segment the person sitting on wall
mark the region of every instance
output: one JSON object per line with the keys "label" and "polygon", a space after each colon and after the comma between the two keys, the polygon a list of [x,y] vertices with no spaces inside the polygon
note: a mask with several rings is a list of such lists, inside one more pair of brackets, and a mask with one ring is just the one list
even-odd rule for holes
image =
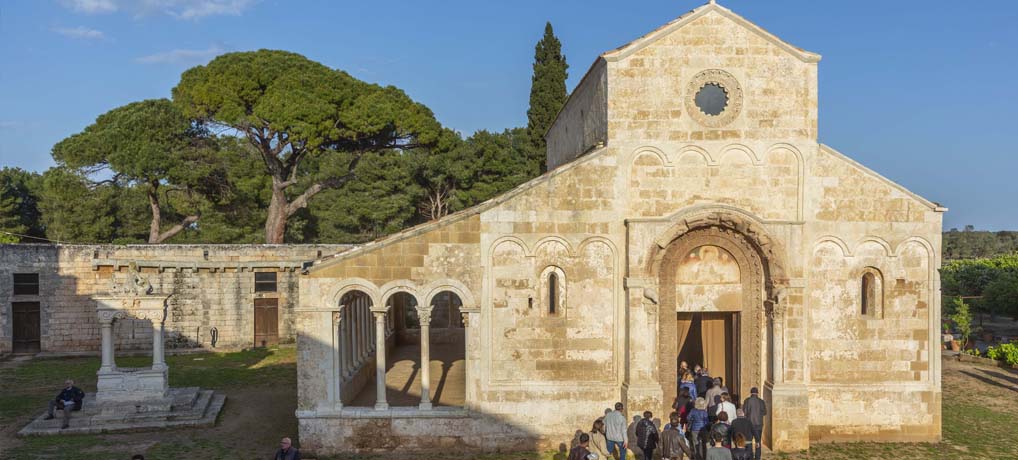
{"label": "person sitting on wall", "polygon": [[61,429],[68,428],[71,415],[71,411],[80,411],[85,394],[80,388],[74,386],[73,379],[66,380],[64,389],[59,393],[55,399],[49,402],[48,413],[44,420],[50,420],[54,418],[54,410],[59,409],[63,411],[63,421]]}
{"label": "person sitting on wall", "polygon": [[280,447],[273,458],[275,460],[301,460],[301,455],[298,448],[292,446],[292,440],[288,437],[281,438]]}

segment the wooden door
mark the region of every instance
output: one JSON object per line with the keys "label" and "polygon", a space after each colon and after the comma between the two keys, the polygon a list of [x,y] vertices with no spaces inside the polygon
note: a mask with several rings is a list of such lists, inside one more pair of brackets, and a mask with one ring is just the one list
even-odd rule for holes
{"label": "wooden door", "polygon": [[12,302],[13,322],[13,353],[37,353],[41,351],[40,341],[41,335],[40,310],[40,302]]}
{"label": "wooden door", "polygon": [[739,372],[738,313],[678,313],[677,318],[678,360],[687,362],[690,368],[700,365],[706,368],[711,376],[722,377],[726,386],[733,392],[739,392]]}
{"label": "wooden door", "polygon": [[704,314],[702,320],[702,337],[704,361],[704,365],[713,377],[722,377],[725,383],[729,384],[731,380],[730,373],[731,366],[730,353],[730,336],[729,331],[730,315],[724,315]]}
{"label": "wooden door", "polygon": [[254,342],[255,346],[262,347],[274,345],[278,344],[279,340],[278,335],[278,299],[274,298],[260,298],[254,300]]}

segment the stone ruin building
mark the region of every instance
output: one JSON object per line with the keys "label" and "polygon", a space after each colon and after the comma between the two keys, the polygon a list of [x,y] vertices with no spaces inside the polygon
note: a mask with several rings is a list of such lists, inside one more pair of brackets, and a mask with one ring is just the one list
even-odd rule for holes
{"label": "stone ruin building", "polygon": [[[648,410],[665,417],[676,394],[677,362],[701,363],[724,380],[739,401],[757,386],[769,405],[764,444],[777,451],[797,451],[825,441],[938,441],[941,435],[940,322],[939,274],[943,209],[817,141],[819,55],[794,47],[713,1],[595,60],[546,134],[548,173],[478,206],[362,246],[170,246],[164,249],[98,247],[2,246],[0,273],[0,353],[24,346],[26,305],[34,302],[42,350],[98,350],[98,328],[87,296],[91,285],[123,274],[122,267],[135,260],[160,283],[173,283],[167,332],[187,346],[209,347],[208,328],[217,327],[221,346],[263,345],[269,325],[257,326],[258,309],[275,298],[275,340],[296,339],[298,355],[298,416],[302,449],[320,454],[402,451],[471,451],[556,449],[619,400],[632,415]],[[33,267],[48,264],[47,253],[60,261],[60,272],[34,280],[59,286],[60,298],[25,294]],[[274,292],[258,291],[272,277]]]}

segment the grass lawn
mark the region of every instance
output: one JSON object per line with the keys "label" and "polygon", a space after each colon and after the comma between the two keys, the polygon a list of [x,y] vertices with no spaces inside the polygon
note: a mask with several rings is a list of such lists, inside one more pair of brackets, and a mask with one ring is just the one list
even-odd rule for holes
{"label": "grass lawn", "polygon": [[[103,460],[128,457],[141,452],[149,459],[204,458],[209,459],[268,458],[282,436],[296,437],[296,375],[295,348],[291,347],[247,350],[231,353],[214,353],[168,356],[170,385],[175,387],[196,386],[221,391],[227,395],[227,401],[216,427],[117,434],[16,438],[15,433],[46,408],[47,403],[58,392],[65,378],[71,378],[86,391],[94,391],[99,358],[38,359],[15,365],[11,362],[0,368],[0,457],[13,460],[31,459]],[[118,366],[148,366],[151,361],[146,357],[117,357]]]}
{"label": "grass lawn", "polygon": [[[296,421],[294,417],[296,377],[295,350],[289,347],[227,353],[169,356],[171,386],[199,386],[227,393],[227,403],[215,428],[181,429],[121,434],[18,438],[13,435],[33,417],[40,414],[66,377],[74,378],[85,391],[94,391],[98,358],[41,359],[18,364],[2,362],[0,369],[0,458],[13,460],[30,459],[90,460],[126,458],[141,452],[149,459],[203,458],[208,459],[264,459],[271,455],[282,435],[296,436]],[[837,460],[848,459],[1018,459],[1018,445],[1014,438],[1018,431],[1018,373],[945,360],[944,367],[943,444],[891,444],[863,443],[815,444],[809,452],[773,455],[769,458],[794,460],[811,459]],[[553,453],[522,453],[516,454],[477,456],[489,460],[541,460],[554,458]],[[118,365],[144,366],[149,358],[118,358]]]}

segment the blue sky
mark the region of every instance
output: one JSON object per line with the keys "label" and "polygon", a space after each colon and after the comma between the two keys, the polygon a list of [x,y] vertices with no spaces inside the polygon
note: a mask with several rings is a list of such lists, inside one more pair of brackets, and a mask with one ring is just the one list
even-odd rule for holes
{"label": "blue sky", "polygon": [[[368,81],[399,86],[434,110],[441,122],[467,135],[479,129],[497,130],[525,124],[534,43],[540,38],[545,20],[552,21],[570,65],[570,90],[599,53],[619,46],[704,3],[699,0],[649,0],[630,2],[596,0],[428,1],[136,0],[5,0],[0,7],[0,163],[41,172],[53,164],[49,152],[54,143],[84,128],[103,112],[132,101],[169,96],[182,71],[224,52],[270,48],[294,51]],[[945,229],[971,224],[982,230],[1018,229],[1018,149],[1011,139],[1018,127],[1018,3],[1008,0],[962,2],[942,0],[850,1],[784,0],[728,0],[721,3],[789,42],[824,56],[820,64],[820,139],[889,178],[952,209],[945,217]]]}

